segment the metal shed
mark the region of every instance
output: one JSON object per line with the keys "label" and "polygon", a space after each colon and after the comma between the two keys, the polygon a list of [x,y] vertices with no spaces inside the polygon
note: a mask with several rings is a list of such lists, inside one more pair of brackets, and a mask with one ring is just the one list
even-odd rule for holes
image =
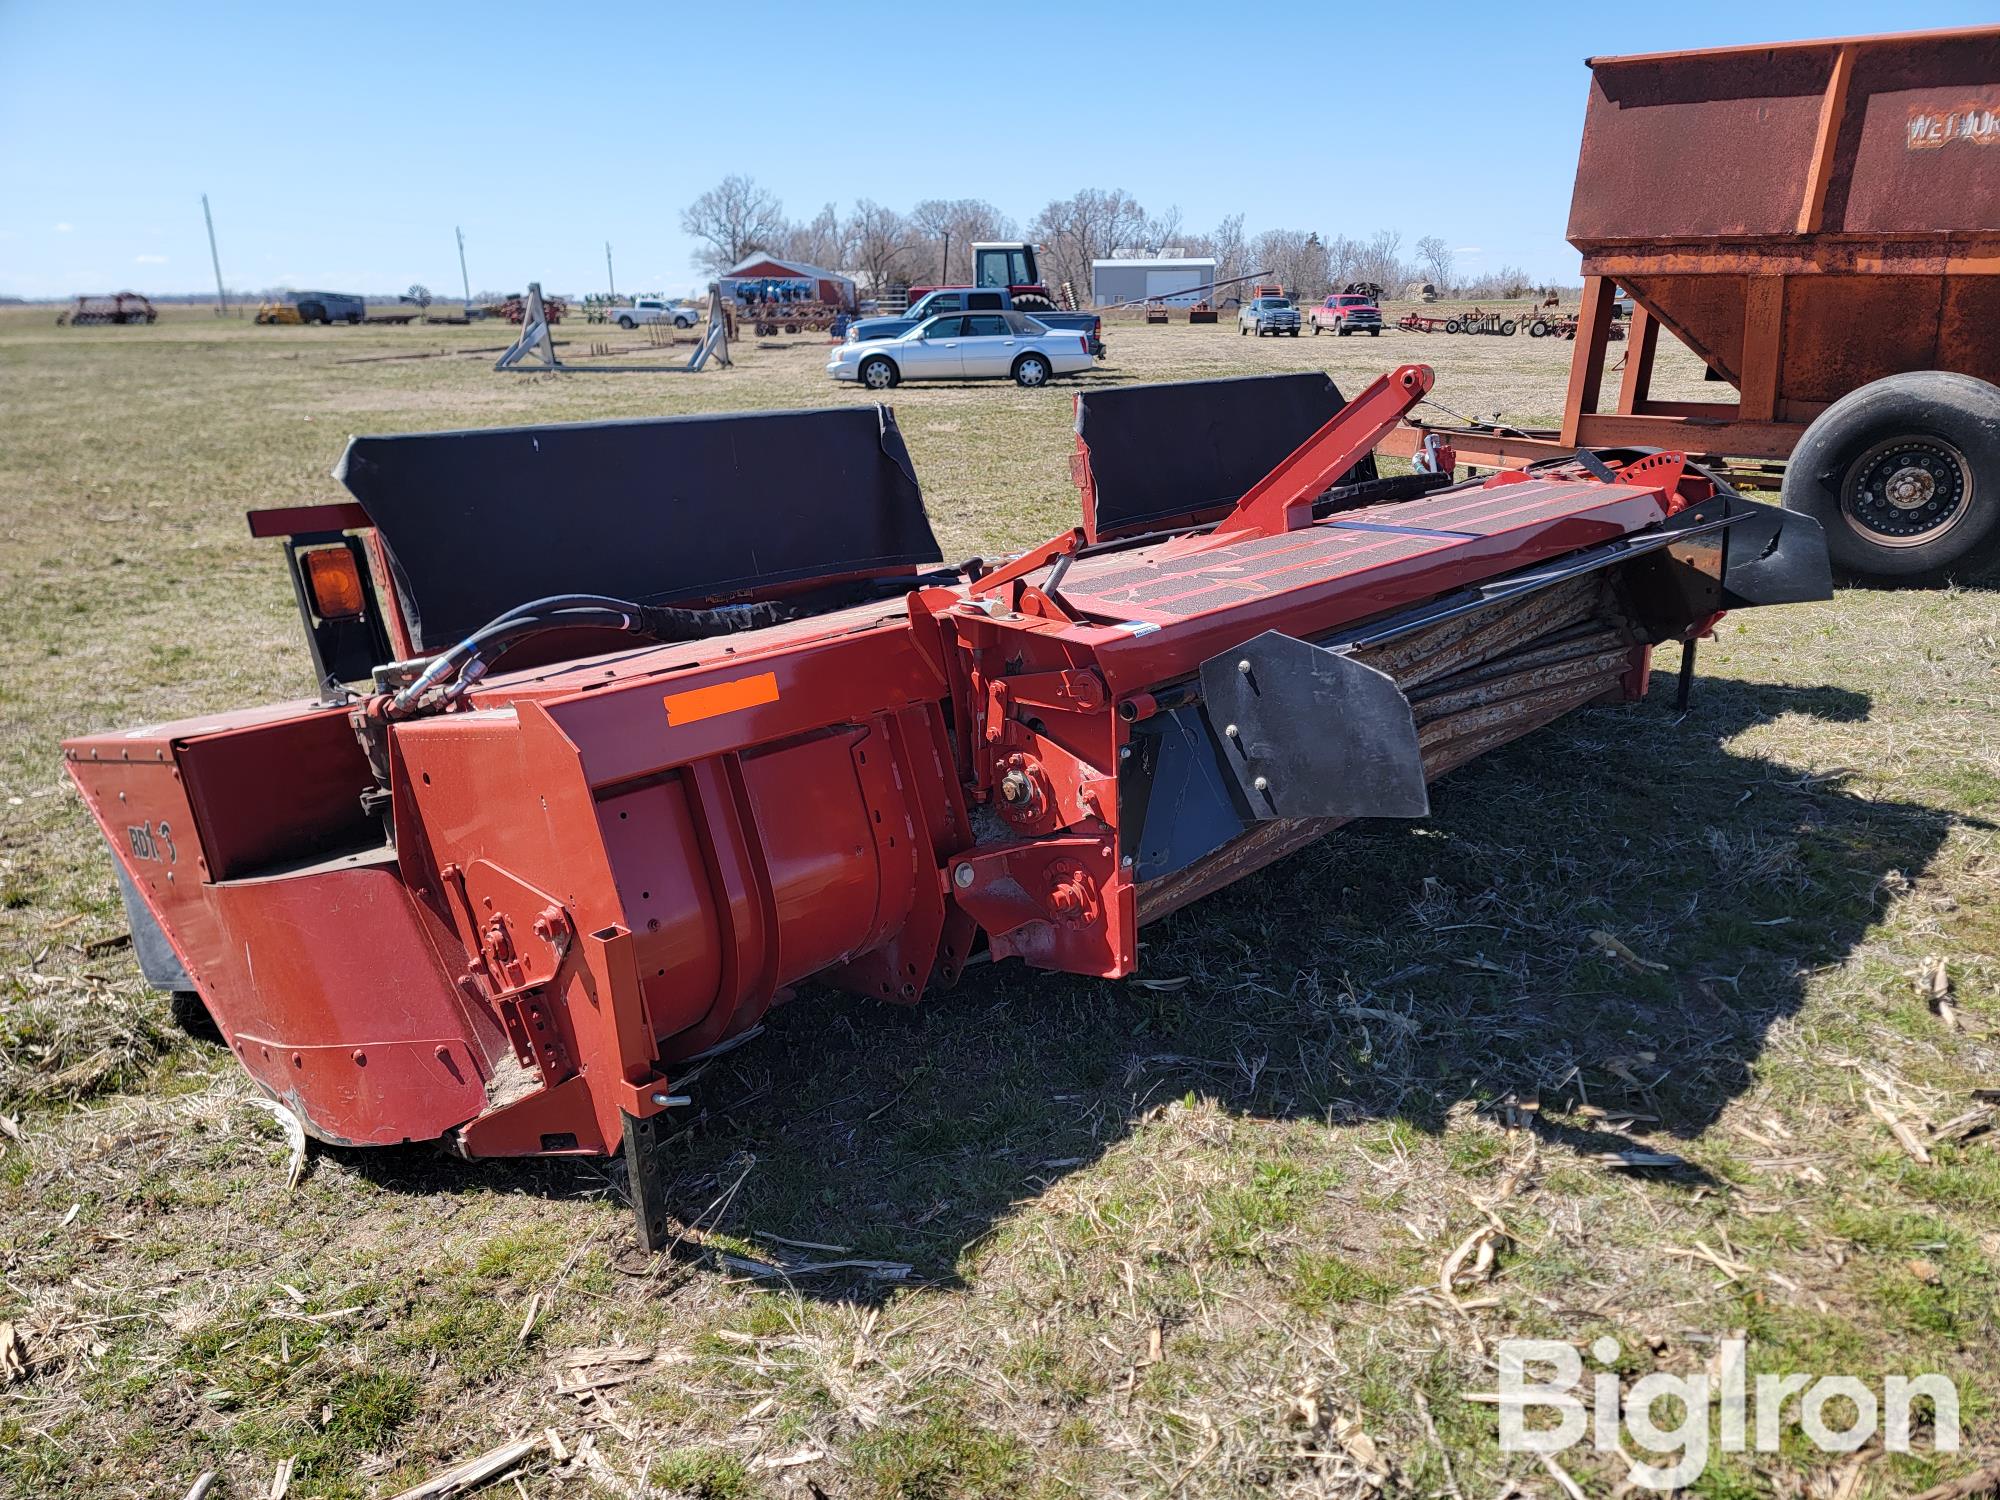
{"label": "metal shed", "polygon": [[1216,260],[1211,257],[1142,257],[1092,260],[1092,306],[1101,306],[1124,302],[1163,301],[1171,305],[1189,306],[1210,295],[1216,275]]}

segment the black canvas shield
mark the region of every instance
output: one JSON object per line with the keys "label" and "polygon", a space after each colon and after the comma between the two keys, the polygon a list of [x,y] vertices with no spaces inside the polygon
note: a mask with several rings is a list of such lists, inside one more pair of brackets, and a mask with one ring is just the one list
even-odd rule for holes
{"label": "black canvas shield", "polygon": [[1411,706],[1393,678],[1342,653],[1326,650],[1272,630],[1203,663],[1200,673],[1203,705],[1224,766],[1233,774],[1246,811],[1255,818],[1422,817],[1429,811],[1422,756]]}
{"label": "black canvas shield", "polygon": [[[1084,525],[1091,541],[1194,524],[1225,515],[1242,495],[1313,435],[1345,405],[1344,397],[1324,372],[1098,388],[1077,398],[1077,429],[1091,478]],[[1344,484],[1377,477],[1372,455],[1341,477]]]}
{"label": "black canvas shield", "polygon": [[554,594],[587,591],[647,603],[686,603],[746,596],[798,582],[898,571],[940,560],[905,444],[888,408],[867,406],[828,410],[731,414],[353,438],[335,473],[365,509],[387,546],[404,610],[422,651],[445,647],[516,604]]}

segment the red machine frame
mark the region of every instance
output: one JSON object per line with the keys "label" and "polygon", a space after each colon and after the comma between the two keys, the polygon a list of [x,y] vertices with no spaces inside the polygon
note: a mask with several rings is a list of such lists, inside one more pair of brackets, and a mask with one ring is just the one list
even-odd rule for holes
{"label": "red machine frame", "polygon": [[[981,938],[993,957],[1112,979],[1136,972],[1139,926],[1359,816],[1421,814],[1425,779],[1597,697],[1642,695],[1653,643],[1692,640],[1727,606],[1821,596],[1827,570],[1815,527],[1734,497],[1672,454],[1613,467],[1593,457],[1428,494],[1444,479],[1378,481],[1404,493],[1358,511],[1331,489],[1432,386],[1428,368],[1406,365],[1371,384],[1212,524],[1091,545],[1074,529],[982,575],[743,634],[563,660],[483,678],[451,700],[399,714],[393,694],[247,710],[65,742],[67,766],[129,879],[137,925],[154,923],[246,1070],[326,1140],[353,1145],[442,1138],[467,1157],[627,1152],[642,1240],[659,1245],[668,1227],[654,1145],[680,1067],[750,1028],[808,978],[899,1004],[956,981]],[[252,517],[263,533],[337,535],[368,522],[361,507],[331,506]],[[1210,787],[1166,817],[1147,800],[1170,766]],[[403,650],[413,635],[390,596],[387,634]]]}

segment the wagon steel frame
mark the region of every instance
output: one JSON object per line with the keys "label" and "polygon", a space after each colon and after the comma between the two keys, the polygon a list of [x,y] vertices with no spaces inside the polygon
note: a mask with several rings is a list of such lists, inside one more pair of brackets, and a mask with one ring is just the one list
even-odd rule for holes
{"label": "wagon steel frame", "polygon": [[[1588,60],[1593,76],[1568,234],[1584,257],[1585,286],[1561,425],[1524,438],[1415,422],[1389,436],[1384,451],[1409,456],[1436,430],[1470,463],[1499,467],[1592,446],[1662,446],[1708,456],[1784,459],[1810,422],[1845,391],[1898,371],[1939,367],[2000,381],[2000,192],[1987,159],[1996,148],[1969,136],[1967,105],[2000,110],[2000,27],[1984,27]],[[1735,401],[1687,402],[1654,398],[1650,386],[1662,327],[1682,340],[1739,393]],[[1627,359],[1608,410],[1603,389],[1618,287],[1634,300]]]}

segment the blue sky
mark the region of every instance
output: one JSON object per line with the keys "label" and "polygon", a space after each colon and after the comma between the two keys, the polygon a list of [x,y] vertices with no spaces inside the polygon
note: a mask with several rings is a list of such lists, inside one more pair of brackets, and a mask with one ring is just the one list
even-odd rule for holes
{"label": "blue sky", "polygon": [[[624,288],[688,292],[698,281],[678,214],[688,199],[729,172],[748,173],[776,192],[794,217],[866,196],[902,209],[925,197],[983,197],[1024,223],[1047,201],[1083,186],[1124,187],[1155,213],[1177,203],[1190,229],[1242,211],[1249,231],[1287,226],[1362,237],[1382,227],[1445,237],[1468,271],[1514,263],[1540,278],[1573,276],[1577,259],[1562,239],[1587,82],[1585,56],[1991,22],[1994,1],[1628,4],[1551,0],[1528,8],[1447,0],[1360,7],[1062,3],[687,6],[471,4],[111,4],[80,0],[0,0],[0,293],[49,297],[128,286],[164,294],[212,287],[199,195],[209,193],[230,287],[290,285],[387,292],[417,281],[455,293],[460,283],[452,227],[463,225],[474,290],[519,288],[532,278],[569,293],[603,289],[607,238]],[[749,54],[797,55],[807,64],[775,75]]]}

